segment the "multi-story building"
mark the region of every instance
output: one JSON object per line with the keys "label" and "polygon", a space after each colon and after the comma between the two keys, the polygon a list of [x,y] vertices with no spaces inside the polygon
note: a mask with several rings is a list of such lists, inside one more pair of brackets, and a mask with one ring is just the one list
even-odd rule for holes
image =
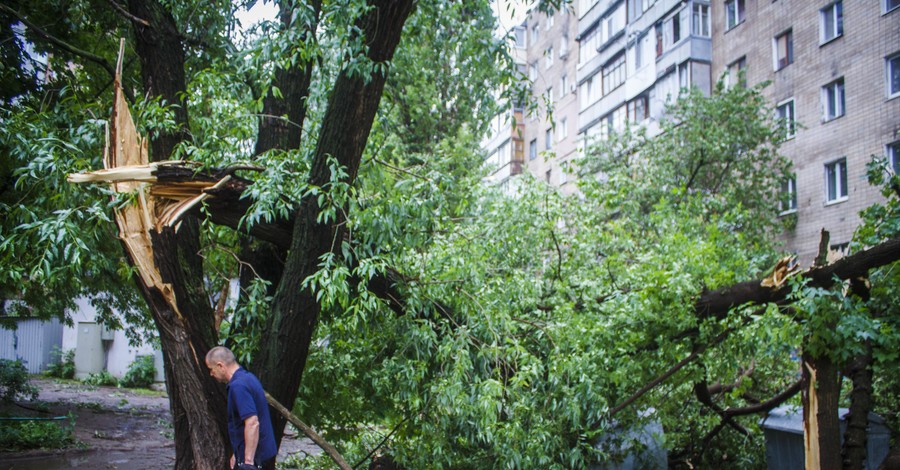
{"label": "multi-story building", "polygon": [[783,207],[785,216],[796,217],[796,227],[784,234],[787,247],[799,255],[801,263],[809,264],[816,255],[822,228],[830,232],[832,249],[845,247],[859,223],[858,211],[882,199],[878,188],[868,185],[865,168],[873,155],[886,155],[897,165],[900,146],[900,0],[857,1],[813,0],[717,0],[713,14],[713,72],[716,77],[728,72],[729,80],[741,69],[750,85],[764,81],[772,82],[764,91],[784,123],[786,139],[781,148],[782,154],[792,160],[795,177],[782,185],[789,202]]}
{"label": "multi-story building", "polygon": [[[523,119],[523,104],[505,101],[502,89],[496,90],[497,98],[502,101],[501,111],[492,119],[490,128],[480,144],[486,155],[485,163],[490,169],[491,173],[486,177],[486,183],[497,185],[509,189],[511,178],[523,172],[524,156],[524,149],[523,138],[525,131],[525,123]],[[525,26],[521,25],[514,28],[511,35],[510,51],[514,61],[521,72],[525,72],[526,45]]]}
{"label": "multi-story building", "polygon": [[577,140],[578,105],[576,79],[576,69],[578,50],[576,41],[578,21],[571,7],[549,15],[532,11],[526,22],[528,42],[527,53],[527,73],[537,102],[527,115],[524,136],[527,156],[526,161],[527,171],[553,185],[558,186],[566,193],[574,192],[569,164],[575,156],[578,147]]}
{"label": "multi-story building", "polygon": [[783,189],[788,195],[783,215],[796,218],[795,228],[783,234],[788,248],[798,254],[802,263],[809,263],[817,250],[821,228],[830,231],[833,248],[845,246],[859,222],[858,211],[881,199],[878,188],[869,187],[864,172],[872,155],[885,155],[894,167],[900,170],[900,0],[883,0],[846,3],[833,0],[580,0],[552,16],[533,11],[515,34],[538,107],[514,128],[506,124],[512,146],[518,134],[524,147],[523,161],[513,152],[506,168],[499,140],[487,152],[497,156],[499,182],[524,169],[569,193],[575,192],[573,172],[565,168],[592,140],[605,138],[609,131],[621,129],[628,121],[646,126],[653,136],[668,101],[689,85],[708,92],[718,78],[734,81],[741,70],[749,84],[771,81],[765,92],[785,125],[786,139],[781,152],[793,161],[796,177],[784,183]]}

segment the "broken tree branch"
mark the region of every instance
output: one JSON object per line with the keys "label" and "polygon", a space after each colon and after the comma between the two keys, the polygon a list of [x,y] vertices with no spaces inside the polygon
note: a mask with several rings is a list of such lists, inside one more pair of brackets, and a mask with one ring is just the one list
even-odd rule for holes
{"label": "broken tree branch", "polygon": [[274,398],[267,392],[264,393],[269,404],[292,424],[299,429],[317,445],[343,470],[354,470],[343,458],[334,446],[327,442],[307,425]]}

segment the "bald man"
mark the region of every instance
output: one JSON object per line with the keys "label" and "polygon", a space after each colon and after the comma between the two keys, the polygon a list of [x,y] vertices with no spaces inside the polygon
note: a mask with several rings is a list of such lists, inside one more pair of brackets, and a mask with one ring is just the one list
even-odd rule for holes
{"label": "bald man", "polygon": [[260,382],[253,374],[239,366],[232,351],[222,346],[213,347],[207,354],[205,361],[212,377],[219,382],[226,384],[228,433],[234,452],[230,459],[230,467],[235,470],[262,469],[273,461],[277,453],[277,449],[265,394]]}

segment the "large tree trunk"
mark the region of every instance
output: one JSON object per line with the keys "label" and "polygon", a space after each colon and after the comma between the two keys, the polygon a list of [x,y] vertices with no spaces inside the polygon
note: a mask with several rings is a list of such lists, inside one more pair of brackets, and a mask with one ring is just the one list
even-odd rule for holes
{"label": "large tree trunk", "polygon": [[[164,282],[172,285],[177,306],[171,305],[159,288],[139,282],[158,330],[165,361],[166,380],[176,438],[176,469],[220,469],[226,467],[229,448],[227,437],[224,388],[210,377],[204,361],[206,352],[217,343],[214,314],[204,287],[202,260],[199,255],[199,222],[195,216],[189,214],[181,223],[177,231],[167,228],[161,232],[151,233],[154,260]],[[150,22],[149,28],[135,23],[135,42],[140,61],[145,92],[172,106],[179,130],[172,133],[161,133],[152,138],[150,148],[155,161],[168,159],[176,146],[188,137],[188,112],[179,97],[186,91],[183,47],[173,17],[155,0],[130,0],[129,5],[130,13]]]}
{"label": "large tree trunk", "polygon": [[[283,276],[274,298],[272,311],[266,330],[269,336],[254,360],[254,368],[267,391],[279,402],[292,407],[298,391],[320,309],[312,291],[299,288],[303,281],[318,270],[321,256],[340,248],[343,227],[340,220],[322,224],[316,220],[320,209],[315,198],[305,198],[295,214],[291,245]],[[386,77],[383,73],[373,70],[371,76],[365,77],[344,70],[339,74],[329,100],[309,178],[309,184],[321,187],[332,178],[327,158],[332,157],[347,171],[345,182],[352,184],[356,177],[361,159],[381,97]],[[372,0],[371,8],[359,22],[368,48],[366,56],[375,63],[384,63],[392,58],[400,39],[403,26],[415,3],[411,0]],[[277,439],[280,443],[285,419],[277,414],[274,419]]]}
{"label": "large tree trunk", "polygon": [[853,385],[850,397],[851,403],[849,412],[846,418],[847,426],[844,436],[844,442],[842,452],[844,470],[856,470],[865,468],[865,464],[867,456],[867,439],[868,415],[872,406],[872,353],[871,344],[867,340],[866,351],[852,360],[848,367],[847,375],[852,381]]}
{"label": "large tree trunk", "polygon": [[840,374],[834,363],[827,357],[813,357],[805,353],[802,360],[803,368],[803,384],[802,393],[806,470],[839,470],[841,466],[841,439],[838,409],[838,402],[840,390]]}

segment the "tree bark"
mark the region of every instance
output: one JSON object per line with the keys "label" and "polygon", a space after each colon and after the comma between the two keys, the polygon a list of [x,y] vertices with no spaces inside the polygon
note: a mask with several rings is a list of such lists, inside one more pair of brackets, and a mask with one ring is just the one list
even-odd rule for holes
{"label": "tree bark", "polygon": [[808,470],[837,470],[841,468],[841,458],[840,425],[838,411],[838,402],[840,390],[840,374],[834,363],[827,357],[814,357],[805,353],[802,360],[803,366],[802,378],[803,382],[802,394],[805,453],[806,463],[804,467]]}
{"label": "tree bark", "polygon": [[[283,277],[274,298],[272,311],[266,330],[270,334],[254,360],[254,366],[264,387],[277,401],[292,406],[297,395],[321,307],[309,289],[300,289],[302,281],[319,270],[320,256],[339,250],[344,226],[338,220],[328,224],[318,222],[317,217],[320,209],[315,198],[305,198],[295,214],[292,239]],[[308,184],[321,187],[331,180],[328,158],[334,158],[346,171],[345,183],[354,183],[387,76],[378,70],[373,70],[371,76],[365,77],[344,69],[336,80],[323,121]],[[368,11],[358,23],[367,43],[367,58],[376,63],[384,63],[392,58],[400,39],[403,26],[414,5],[413,0],[372,0]],[[273,417],[278,443],[281,439],[285,419],[280,415]]]}
{"label": "tree bark", "polygon": [[[165,363],[166,381],[176,437],[176,469],[220,469],[226,466],[230,446],[227,438],[224,388],[210,377],[204,361],[206,352],[217,343],[214,313],[205,290],[199,239],[200,229],[199,221],[195,215],[188,215],[183,219],[177,232],[169,227],[151,235],[154,259],[164,282],[172,285],[177,303],[177,310],[167,302],[159,289],[139,283],[159,332]],[[167,160],[178,145],[188,138],[188,112],[180,98],[185,91],[184,52],[174,18],[158,2],[150,0],[129,0],[130,14],[149,21],[150,27],[135,23],[135,47],[139,55],[145,93],[172,106],[178,131],[160,133],[151,138],[150,147],[154,160]]]}
{"label": "tree bark", "polygon": [[851,361],[847,375],[852,381],[853,387],[850,396],[851,405],[846,420],[847,426],[844,435],[844,442],[842,452],[844,470],[855,470],[864,468],[867,456],[867,439],[868,415],[872,406],[872,355],[871,344],[867,342],[866,351],[855,358]]}

